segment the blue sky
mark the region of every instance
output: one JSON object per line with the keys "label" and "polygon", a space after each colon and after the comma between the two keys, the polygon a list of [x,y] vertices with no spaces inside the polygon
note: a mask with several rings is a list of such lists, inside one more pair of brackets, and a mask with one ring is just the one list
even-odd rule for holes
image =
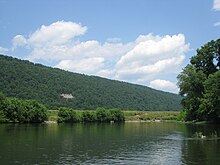
{"label": "blue sky", "polygon": [[0,0],[0,53],[16,57],[22,59],[27,59],[34,62],[75,72],[93,75],[145,85],[161,90],[178,93],[178,89],[175,84],[177,83],[176,77],[183,67],[188,63],[191,56],[196,54],[196,49],[209,41],[219,38],[220,34],[220,0],[165,0],[101,0],[39,0],[35,1],[23,0]]}

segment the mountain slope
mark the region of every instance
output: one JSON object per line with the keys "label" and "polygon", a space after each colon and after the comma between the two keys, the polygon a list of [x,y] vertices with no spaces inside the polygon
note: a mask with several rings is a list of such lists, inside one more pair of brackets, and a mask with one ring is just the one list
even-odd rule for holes
{"label": "mountain slope", "polygon": [[127,109],[144,110],[162,110],[166,111],[168,110],[173,111],[181,109],[180,101],[181,97],[177,95],[152,89],[148,87],[138,85],[92,76],[88,76],[81,74],[74,73],[44,66],[39,64],[35,64],[30,62],[6,56],[0,55],[0,92],[3,92],[7,96],[25,99],[34,99],[39,101],[51,108],[55,108],[63,106],[66,107],[71,107],[75,109],[94,109],[98,107]]}

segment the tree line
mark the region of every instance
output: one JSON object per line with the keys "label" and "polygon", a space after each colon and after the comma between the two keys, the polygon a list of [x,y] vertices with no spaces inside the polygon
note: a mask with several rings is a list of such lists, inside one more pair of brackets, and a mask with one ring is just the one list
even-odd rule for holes
{"label": "tree line", "polygon": [[[1,92],[0,95],[0,123],[14,122],[17,123],[41,123],[47,120],[48,118],[47,108],[42,104],[36,101],[30,100],[23,100],[15,98],[5,97]],[[77,111],[70,108],[59,108],[58,116],[58,120],[56,120],[60,123],[64,122],[69,123],[84,122],[88,123],[89,122],[123,122],[125,119],[124,114],[121,110],[117,109],[110,109],[108,110],[104,108],[98,108],[94,111],[87,111]]]}
{"label": "tree line", "polygon": [[180,93],[183,97],[182,104],[184,108],[182,114],[185,120],[190,121],[203,121],[220,122],[220,39],[216,39],[218,40],[213,40],[209,42],[204,45],[199,49],[197,49],[197,54],[191,58],[190,62],[183,70],[178,76],[178,84],[180,88]]}
{"label": "tree line", "polygon": [[1,92],[0,95],[0,122],[10,122],[29,123],[41,123],[47,120],[47,110],[45,106],[36,101],[28,100],[23,100],[15,98],[9,98],[5,97]]}
{"label": "tree line", "polygon": [[125,118],[124,114],[121,110],[117,109],[112,109],[98,108],[94,111],[87,111],[89,110],[82,111],[82,113],[81,114],[74,110],[70,108],[60,108],[58,114],[58,122],[60,123],[64,122],[69,123],[84,122],[88,123],[89,122],[96,122],[100,123],[115,122],[119,123],[120,122],[124,122]]}

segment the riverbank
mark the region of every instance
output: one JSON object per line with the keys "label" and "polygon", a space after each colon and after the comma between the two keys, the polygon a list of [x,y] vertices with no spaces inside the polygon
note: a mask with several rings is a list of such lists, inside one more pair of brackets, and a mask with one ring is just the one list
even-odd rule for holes
{"label": "riverbank", "polygon": [[[125,122],[153,122],[170,121],[177,121],[179,120],[179,116],[180,112],[172,111],[141,111],[129,110],[125,110],[127,111],[123,111],[125,118]],[[58,110],[48,110],[48,121],[57,121],[58,117]],[[80,115],[85,111],[83,110],[76,110],[76,112],[79,116]]]}

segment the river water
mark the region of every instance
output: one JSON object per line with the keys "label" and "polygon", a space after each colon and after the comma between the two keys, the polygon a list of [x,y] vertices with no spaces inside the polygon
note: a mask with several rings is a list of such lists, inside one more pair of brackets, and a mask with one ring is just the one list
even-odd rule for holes
{"label": "river water", "polygon": [[127,165],[132,164],[168,165],[189,164],[208,164],[212,165],[216,164],[220,164],[220,140],[213,138],[200,139],[198,138],[193,138],[196,132],[200,132],[208,137],[212,137],[213,134],[220,136],[220,129],[219,125],[198,125],[175,123],[160,123],[136,123],[114,124],[0,124],[0,164],[4,165],[11,164],[47,164],[51,165],[56,164],[123,164]]}

